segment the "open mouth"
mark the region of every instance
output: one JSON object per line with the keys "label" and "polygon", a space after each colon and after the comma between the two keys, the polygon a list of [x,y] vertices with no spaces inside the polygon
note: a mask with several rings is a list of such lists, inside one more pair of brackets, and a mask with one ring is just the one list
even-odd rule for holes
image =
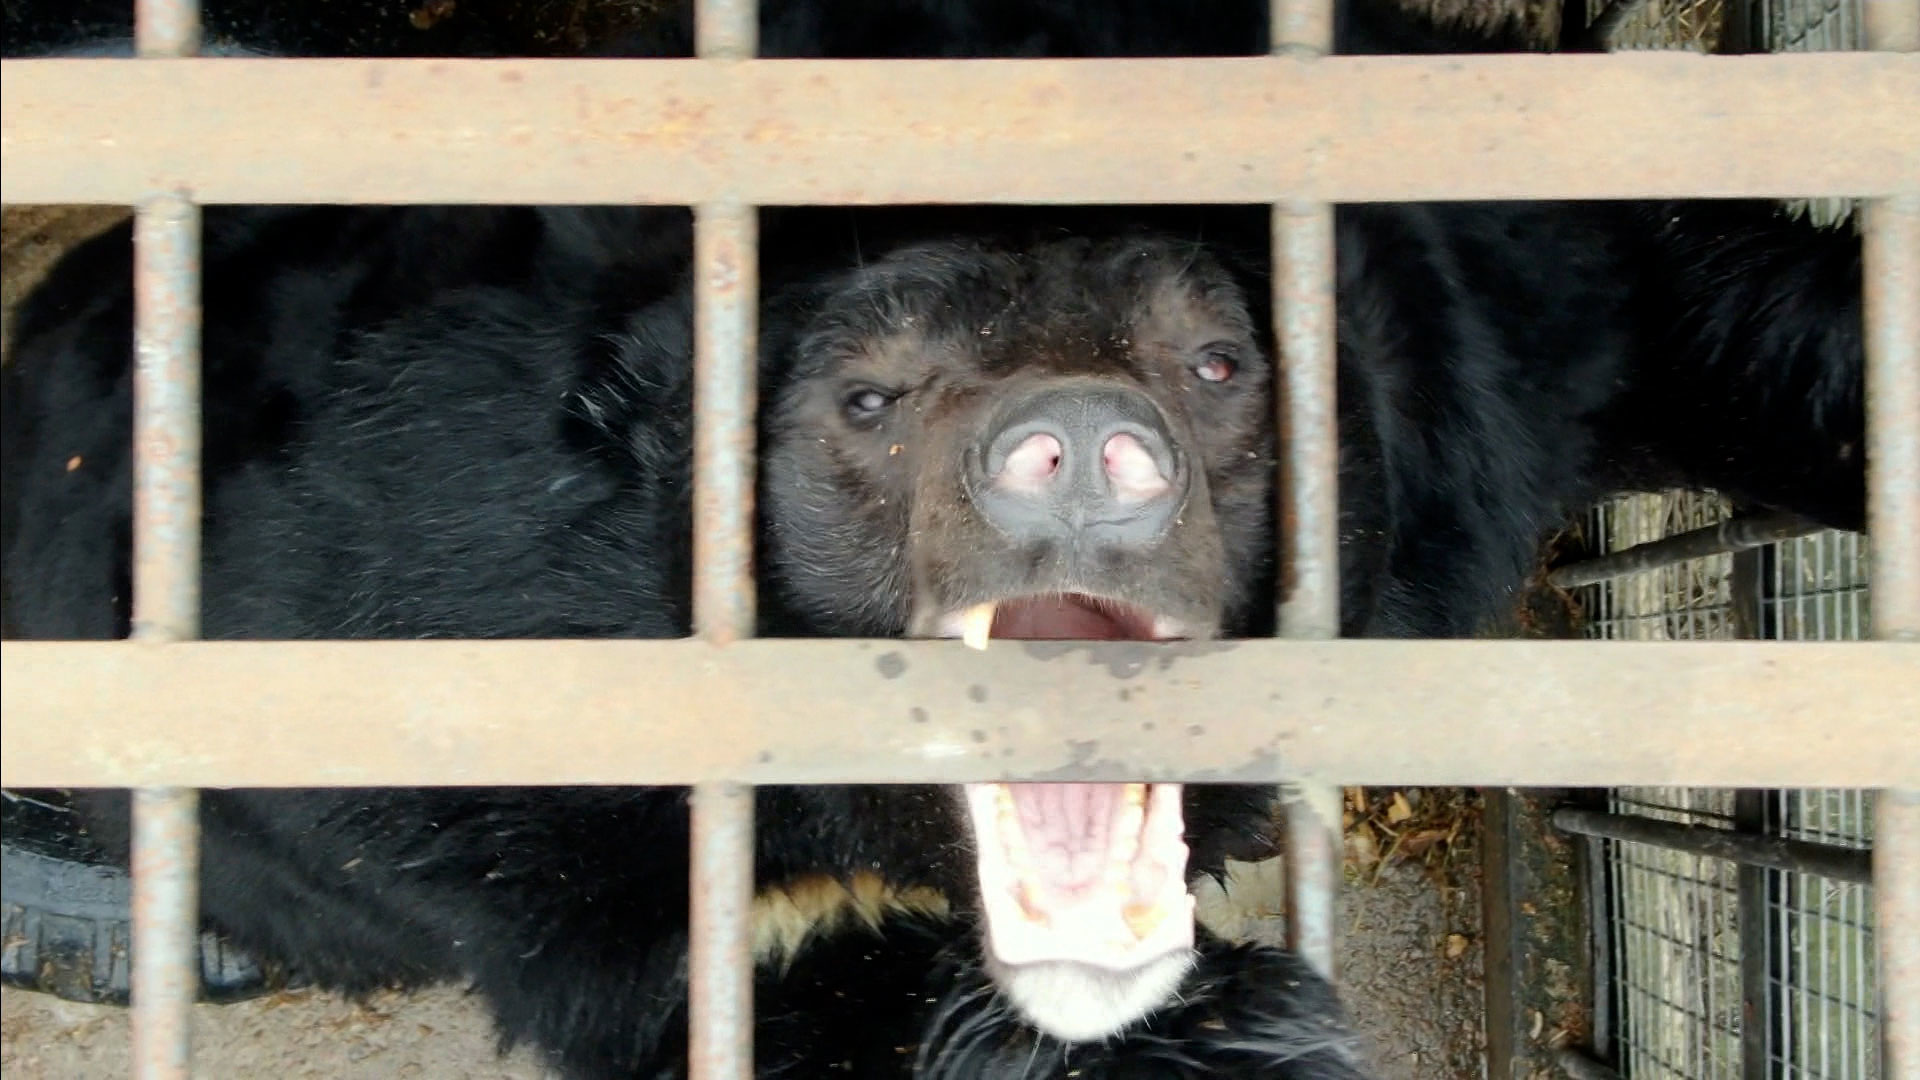
{"label": "open mouth", "polygon": [[1082,593],[1061,593],[1025,596],[974,605],[940,620],[939,630],[942,636],[961,638],[969,647],[985,650],[990,639],[1027,640],[1174,640],[1188,636],[1179,621],[1155,614],[1137,605]]}
{"label": "open mouth", "polygon": [[[1006,966],[1066,965],[1124,976],[1191,950],[1194,939],[1194,900],[1187,890],[1182,785],[1167,783],[977,783],[963,787],[975,838],[988,948],[995,960]],[[1074,592],[1017,597],[974,605],[938,621],[938,632],[981,650],[994,638],[1017,640],[1171,640],[1187,636],[1179,621],[1124,602]]]}
{"label": "open mouth", "polygon": [[986,783],[966,785],[965,795],[977,842],[979,878],[990,949],[1002,964],[1071,963],[1113,972],[1130,971],[1193,945],[1194,902],[1184,882],[1187,857],[1179,785],[1130,783]]}

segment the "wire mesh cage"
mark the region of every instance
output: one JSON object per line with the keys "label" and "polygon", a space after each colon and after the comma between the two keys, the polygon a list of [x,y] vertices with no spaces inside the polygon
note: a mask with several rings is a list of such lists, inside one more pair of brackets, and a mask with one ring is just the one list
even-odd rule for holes
{"label": "wire mesh cage", "polygon": [[[1603,988],[1616,1018],[1612,1054],[1625,1077],[1700,1080],[1753,1077],[1864,1080],[1881,1077],[1871,889],[1811,873],[1740,867],[1729,860],[1609,839],[1604,844],[1609,986]],[[1709,555],[1583,588],[1587,636],[1638,641],[1685,639],[1857,640],[1868,636],[1867,541],[1857,534],[1827,531],[1736,554]],[[1863,848],[1871,845],[1872,795],[1858,790],[1804,789],[1756,792],[1638,786],[1609,791],[1609,810],[1646,818]],[[1591,510],[1587,525],[1593,547],[1606,554],[1727,519],[1732,507],[1713,494],[1675,493],[1614,499]]]}

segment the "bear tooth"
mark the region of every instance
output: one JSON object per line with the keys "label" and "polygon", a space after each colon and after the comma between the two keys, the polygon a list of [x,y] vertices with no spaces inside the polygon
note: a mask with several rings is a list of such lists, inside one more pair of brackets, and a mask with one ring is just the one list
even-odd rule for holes
{"label": "bear tooth", "polygon": [[982,651],[986,650],[997,604],[990,602],[971,606],[962,615],[962,640],[968,647]]}
{"label": "bear tooth", "polygon": [[1155,931],[1168,915],[1167,907],[1161,903],[1151,905],[1130,905],[1124,910],[1123,918],[1129,930],[1137,941],[1144,941]]}

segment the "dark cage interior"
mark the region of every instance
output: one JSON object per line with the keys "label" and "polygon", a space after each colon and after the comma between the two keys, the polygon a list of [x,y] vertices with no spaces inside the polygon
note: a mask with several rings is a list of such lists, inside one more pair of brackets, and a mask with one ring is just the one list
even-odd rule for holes
{"label": "dark cage interior", "polygon": [[[1255,638],[1462,639],[1532,629],[1556,597],[1542,556],[1593,503],[1681,489],[1893,543],[1877,576],[1882,637],[1918,610],[1910,509],[1888,486],[1917,473],[1885,354],[1914,355],[1911,281],[1874,279],[1865,263],[1917,259],[1913,207],[1880,201],[1857,223],[1767,199],[1595,198],[1261,205],[933,205],[833,194],[856,205],[568,205],[205,205],[163,195],[125,221],[46,210],[9,240],[0,507],[9,712],[38,644],[131,640],[128,657],[194,645],[490,639],[526,651],[423,665],[405,700],[426,703],[454,661],[542,656],[532,708],[619,714],[624,726],[555,755],[539,715],[507,720],[527,749],[579,784],[393,786],[315,754],[299,782],[156,789],[8,785],[4,815],[9,1069],[36,1066],[15,1037],[21,989],[137,1008],[137,1051],[151,1064],[187,1045],[163,987],[213,1005],[304,987],[374,1004],[448,985],[472,989],[503,1049],[566,1077],[785,1076],[1329,1078],[1461,1074],[1485,1050],[1497,1066],[1583,1044],[1613,1055],[1603,1023],[1646,1016],[1566,987],[1495,1001],[1515,977],[1544,986],[1530,886],[1502,878],[1485,928],[1490,1017],[1433,1045],[1357,1014],[1334,957],[1336,842],[1373,882],[1398,858],[1459,893],[1478,800],[1456,790],[1336,789],[1310,763],[1325,724],[1230,744],[1249,718],[1155,703]],[[767,0],[751,11],[687,3],[205,4],[205,53],[219,60],[341,56],[860,59],[1257,57],[1321,46],[1312,17],[1250,1]],[[1626,44],[1645,4],[1421,7],[1350,0],[1333,6],[1332,52],[1350,57],[1605,51]],[[105,57],[132,57],[133,23],[118,5],[7,5],[8,95]],[[1037,769],[1033,731],[1092,705],[1010,677],[970,682],[958,707],[889,689],[958,670],[977,663],[1103,668],[1108,726]],[[822,678],[727,725],[752,697],[712,655],[836,637],[878,681]],[[587,639],[685,639],[716,708],[688,699],[699,674],[580,687]],[[400,706],[400,744],[420,769],[466,756],[500,721],[447,730]],[[789,749],[835,733],[780,729],[843,713],[912,776]],[[1277,856],[1286,867],[1283,929],[1252,927],[1234,884]],[[1488,794],[1496,866],[1545,811],[1502,788]],[[1884,778],[1917,761],[1876,708],[1850,719]],[[147,54],[194,51],[175,6],[149,5],[140,31]],[[263,709],[237,735],[296,757],[315,735]],[[1271,712],[1336,707],[1333,672],[1270,692]],[[1495,730],[1548,745],[1581,737],[1548,706]],[[1565,842],[1547,833],[1526,882],[1569,881]],[[1457,961],[1477,944],[1448,925],[1415,962]],[[1145,141],[1126,167],[1179,173],[1178,148]],[[698,137],[712,110],[695,103],[661,120]],[[1881,692],[1914,689],[1914,671],[1886,658]],[[742,732],[773,733],[751,763],[725,744]],[[1609,903],[1629,903],[1622,879],[1588,875]],[[148,754],[122,746],[92,756],[143,769]],[[1814,830],[1799,802],[1771,827]],[[610,777],[597,752],[649,775]],[[1743,32],[1716,48],[1766,50]]]}

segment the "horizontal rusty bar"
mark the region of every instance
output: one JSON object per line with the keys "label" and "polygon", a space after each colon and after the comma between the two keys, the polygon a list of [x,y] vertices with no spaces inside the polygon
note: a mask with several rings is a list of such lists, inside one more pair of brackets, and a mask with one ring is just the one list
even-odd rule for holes
{"label": "horizontal rusty bar", "polygon": [[1825,531],[1822,525],[1786,512],[1755,512],[1638,544],[1611,553],[1556,567],[1547,576],[1547,583],[1560,588],[1576,588],[1707,556],[1744,551]]}
{"label": "horizontal rusty bar", "polygon": [[1575,808],[1561,808],[1552,813],[1552,825],[1566,832],[1636,843],[1790,873],[1812,874],[1844,882],[1872,886],[1872,851],[1784,836],[1753,833],[1711,826],[1668,821],[1636,815]]}
{"label": "horizontal rusty bar", "polygon": [[1920,698],[1920,645],[1887,642],[1249,641],[1230,643],[1004,643],[979,653],[953,641],[810,641],[754,639],[723,647],[685,641],[4,643],[0,649],[0,781],[9,786],[462,784],[955,781],[999,779],[1194,779],[1372,784],[1571,786],[1618,785],[1920,787],[1913,703]]}
{"label": "horizontal rusty bar", "polygon": [[863,204],[910,202],[1052,203],[1354,201],[1464,198],[1883,195],[1920,186],[1920,56],[1865,53],[1726,56],[1653,51],[1614,55],[950,61],[270,60],[9,60],[0,65],[0,202],[130,203],[154,191],[182,190],[205,203],[420,202]]}

